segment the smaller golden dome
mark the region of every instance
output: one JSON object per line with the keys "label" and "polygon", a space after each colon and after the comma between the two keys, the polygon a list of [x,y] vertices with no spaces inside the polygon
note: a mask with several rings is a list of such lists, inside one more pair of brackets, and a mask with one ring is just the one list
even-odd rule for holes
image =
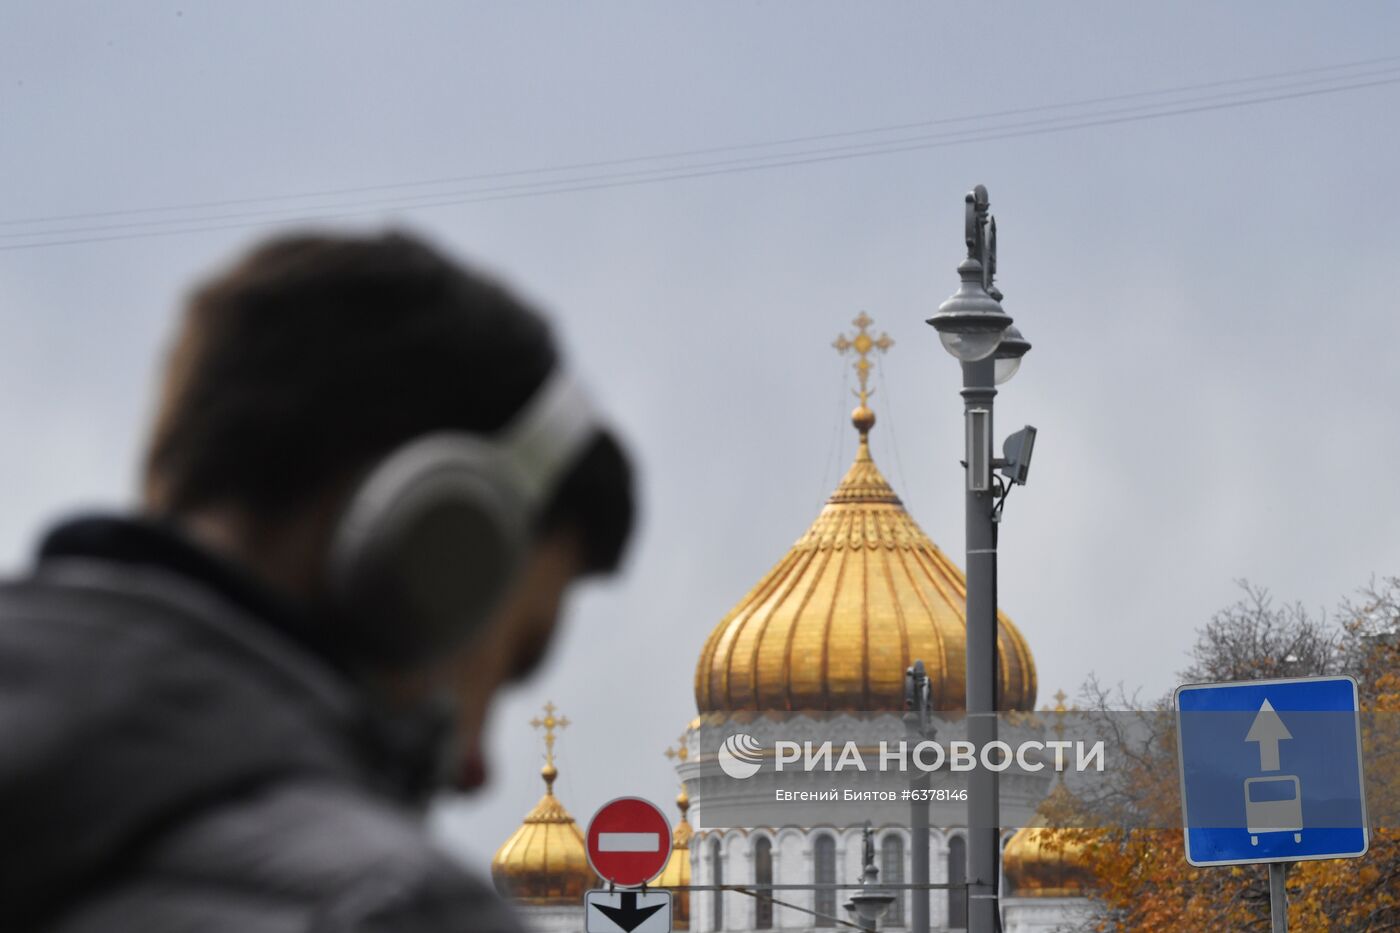
{"label": "smaller golden dome", "polygon": [[[1044,827],[1022,827],[1007,843],[1003,852],[1003,869],[1009,896],[1020,897],[1084,897],[1096,887],[1093,873],[1086,864],[1084,843],[1062,830]],[[1064,785],[1057,783],[1049,796],[1065,793]]]}
{"label": "smaller golden dome", "polygon": [[492,880],[501,895],[526,904],[578,904],[586,891],[599,885],[600,881],[589,865],[583,836],[572,817],[553,794],[553,785],[558,773],[553,758],[554,730],[568,725],[567,719],[555,718],[553,704],[546,704],[546,718],[533,723],[545,727],[546,763],[540,772],[546,786],[545,794],[523,820],[522,824],[496,852],[491,865]]}
{"label": "smaller golden dome", "polygon": [[[691,880],[690,845],[694,831],[688,821],[689,797],[684,785],[675,800],[682,816],[672,830],[673,843],[670,857],[655,885],[662,888],[689,885]],[[688,929],[689,893],[684,891],[673,892],[672,920],[674,929]]]}

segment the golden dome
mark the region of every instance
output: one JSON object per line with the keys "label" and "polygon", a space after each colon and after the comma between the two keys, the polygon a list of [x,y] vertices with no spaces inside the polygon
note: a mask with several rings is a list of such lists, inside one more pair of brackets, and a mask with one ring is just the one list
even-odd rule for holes
{"label": "golden dome", "polygon": [[[934,710],[962,710],[965,703],[965,575],[917,526],[869,455],[868,434],[875,417],[863,400],[852,416],[861,437],[855,461],[807,532],[712,631],[701,654],[695,676],[696,703],[701,713],[748,711],[903,710],[905,669],[916,659],[923,659],[929,675]],[[999,709],[1033,710],[1036,694],[1036,674],[1030,649],[1010,619],[998,612]]]}
{"label": "golden dome", "polygon": [[[1024,827],[1012,836],[1003,850],[1003,868],[1009,895],[1021,897],[1083,897],[1095,888],[1094,873],[1085,863],[1085,839],[1083,834],[1074,835],[1052,828]],[[1052,823],[1078,811],[1080,807],[1057,774],[1054,785],[1038,807],[1038,817]],[[1063,740],[1064,716],[1072,710],[1064,704],[1068,698],[1062,690],[1053,695],[1057,705],[1043,711],[1051,717],[1051,728],[1058,740]]]}
{"label": "golden dome", "polygon": [[[673,844],[671,854],[665,867],[654,885],[663,888],[689,885],[691,878],[690,843],[693,837],[693,829],[689,823],[687,816],[690,803],[687,791],[683,787],[675,800],[682,816],[672,831]],[[672,920],[674,929],[688,929],[689,893],[684,891],[673,892]]]}
{"label": "golden dome", "polygon": [[1092,874],[1082,865],[1083,849],[1079,842],[1069,840],[1053,829],[1026,827],[1021,829],[1008,841],[1003,854],[1004,873],[1009,897],[1084,897],[1093,887]]}
{"label": "golden dome", "polygon": [[1009,897],[1085,897],[1095,886],[1092,872],[1084,863],[1084,847],[1081,842],[1051,828],[1024,827],[1012,836],[1003,850],[1003,868]]}
{"label": "golden dome", "polygon": [[547,761],[541,771],[546,787],[545,794],[527,815],[522,824],[497,851],[491,863],[491,873],[496,888],[503,896],[528,904],[579,904],[586,891],[599,885],[600,881],[589,865],[583,836],[573,819],[553,793],[553,785],[558,773],[553,760],[554,729],[568,725],[567,719],[555,718],[553,704],[546,704],[547,717],[534,723],[546,728]]}

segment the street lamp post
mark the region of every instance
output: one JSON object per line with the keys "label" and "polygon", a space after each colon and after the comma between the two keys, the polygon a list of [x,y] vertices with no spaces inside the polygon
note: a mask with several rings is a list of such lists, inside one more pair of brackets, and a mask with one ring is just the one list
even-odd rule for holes
{"label": "street lamp post", "polygon": [[[915,768],[910,782],[911,796],[910,844],[911,848],[911,878],[916,886],[913,891],[908,926],[909,933],[930,933],[930,890],[925,886],[931,882],[930,863],[930,829],[929,804],[926,793],[931,784],[928,773]],[[935,731],[930,724],[930,683],[924,662],[919,658],[905,670],[905,723],[910,746],[934,738]]]}
{"label": "street lamp post", "polygon": [[[997,738],[997,526],[1008,483],[1024,483],[1035,433],[1030,427],[1008,439],[1005,458],[993,458],[993,403],[997,385],[1012,378],[1029,346],[1000,305],[1001,294],[993,284],[996,270],[996,227],[985,188],[981,184],[966,196],[965,235],[969,255],[958,267],[961,285],[928,322],[937,330],[944,346],[961,364],[963,379],[966,485],[966,711],[968,738],[979,751]],[[969,933],[995,933],[1000,927],[998,888],[1000,852],[999,790],[997,773],[980,766],[969,774],[967,861]],[[998,469],[1007,475],[1007,484],[993,472]]]}
{"label": "street lamp post", "polygon": [[896,896],[877,887],[879,871],[875,864],[875,857],[872,830],[868,821],[862,835],[863,866],[860,889],[850,897],[848,904],[862,930],[874,933],[879,930],[881,920]]}

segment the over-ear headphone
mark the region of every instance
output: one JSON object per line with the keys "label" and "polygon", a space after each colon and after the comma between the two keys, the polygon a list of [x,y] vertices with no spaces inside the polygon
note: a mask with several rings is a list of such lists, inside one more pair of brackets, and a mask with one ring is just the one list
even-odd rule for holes
{"label": "over-ear headphone", "polygon": [[490,616],[523,568],[535,520],[600,427],[586,396],[568,374],[557,368],[505,428],[488,436],[445,431],[419,437],[391,452],[368,471],[349,499],[334,531],[328,555],[328,588],[339,629],[353,652],[385,664],[406,664],[421,660],[469,635]]}

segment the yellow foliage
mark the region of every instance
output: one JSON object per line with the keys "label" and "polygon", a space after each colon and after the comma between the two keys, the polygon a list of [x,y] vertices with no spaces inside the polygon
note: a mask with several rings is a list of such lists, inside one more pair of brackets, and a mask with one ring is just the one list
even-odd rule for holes
{"label": "yellow foliage", "polygon": [[[1059,831],[1083,846],[1085,862],[1092,872],[1104,913],[1098,929],[1192,933],[1203,931],[1269,931],[1267,866],[1197,869],[1186,863],[1181,829],[1074,829]],[[1299,862],[1291,866],[1287,879],[1290,931],[1363,931],[1400,930],[1400,829],[1373,829],[1369,853],[1358,859]],[[1180,803],[1173,749],[1143,763],[1124,780],[1131,781],[1141,807],[1148,811],[1150,825],[1169,827]],[[1400,750],[1393,748],[1393,728],[1367,735],[1368,794],[1373,798],[1372,812],[1396,812],[1395,794],[1400,793],[1400,781],[1388,776],[1400,774]],[[1388,643],[1370,656],[1362,675],[1364,706],[1370,712],[1400,713],[1400,646]],[[1054,821],[1062,825],[1093,825],[1092,813],[1062,812]]]}

